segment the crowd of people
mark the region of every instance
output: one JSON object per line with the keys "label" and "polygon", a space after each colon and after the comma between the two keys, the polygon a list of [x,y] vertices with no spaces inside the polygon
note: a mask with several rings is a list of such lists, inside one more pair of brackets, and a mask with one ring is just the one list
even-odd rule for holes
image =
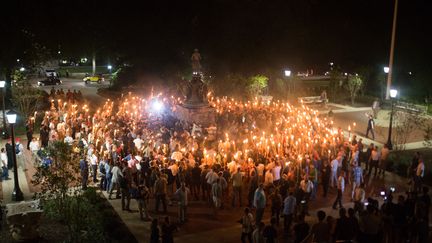
{"label": "crowd of people", "polygon": [[[178,222],[182,224],[188,221],[189,201],[205,201],[213,208],[213,217],[218,218],[218,213],[228,207],[246,207],[239,222],[242,226],[241,242],[277,242],[280,218],[284,219],[282,231],[298,242],[311,238],[313,242],[331,242],[339,240],[357,240],[361,242],[382,239],[411,239],[416,236],[419,242],[425,242],[424,226],[428,221],[430,202],[427,189],[423,189],[424,163],[420,153],[413,161],[413,190],[406,196],[398,196],[398,204],[392,203],[392,190],[385,190],[385,203],[380,208],[376,200],[366,197],[365,178],[373,176],[385,176],[389,151],[386,145],[380,149],[372,143],[367,149],[361,140],[354,136],[347,139],[341,128],[335,128],[331,119],[320,116],[318,112],[306,106],[295,106],[280,102],[264,102],[257,99],[246,103],[226,98],[211,98],[210,104],[217,112],[216,123],[205,129],[175,119],[173,115],[178,99],[159,96],[142,99],[129,93],[116,102],[109,100],[99,109],[90,113],[88,106],[78,103],[52,101],[50,110],[43,114],[39,139],[32,138],[31,121],[28,125],[30,142],[27,147],[37,159],[39,149],[55,141],[62,141],[71,145],[81,154],[80,167],[83,188],[87,187],[90,180],[108,194],[110,200],[121,199],[123,210],[130,211],[130,199],[137,199],[140,219],[152,221],[151,242],[158,242],[161,234],[163,242],[172,242],[176,225],[167,218],[160,222],[150,214],[166,214],[168,205],[178,202]],[[333,208],[339,207],[339,218],[335,219],[320,210],[317,215],[319,222],[311,226],[303,220],[309,215],[309,202],[318,198],[318,187],[322,187],[322,197],[327,197],[330,189],[336,192]],[[343,205],[344,190],[349,190],[354,207],[346,210]],[[271,213],[270,225],[264,225],[263,219],[266,209]],[[149,202],[149,198],[154,199],[153,211]],[[403,227],[403,234],[394,227]],[[420,190],[424,190],[420,197]]]}
{"label": "crowd of people", "polygon": [[72,92],[69,88],[66,92],[61,88],[57,90],[53,87],[52,87],[49,94],[49,98],[52,100],[56,100],[58,102],[62,100],[65,102],[69,102],[69,103],[73,104],[76,102],[82,102],[83,100],[83,96],[81,92],[81,90],[75,90],[75,88]]}

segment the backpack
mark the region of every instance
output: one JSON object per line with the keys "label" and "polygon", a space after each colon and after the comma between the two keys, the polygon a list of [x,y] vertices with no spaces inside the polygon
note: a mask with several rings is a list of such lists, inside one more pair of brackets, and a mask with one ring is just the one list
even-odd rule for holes
{"label": "backpack", "polygon": [[15,147],[16,145],[15,150],[16,154],[19,154],[21,152],[20,149],[20,144],[16,144]]}

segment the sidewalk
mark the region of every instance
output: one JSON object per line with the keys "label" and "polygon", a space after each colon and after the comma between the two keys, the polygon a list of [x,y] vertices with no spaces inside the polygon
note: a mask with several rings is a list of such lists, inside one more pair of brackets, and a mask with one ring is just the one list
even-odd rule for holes
{"label": "sidewalk", "polygon": [[[389,122],[389,110],[381,110],[378,114],[377,119],[374,119],[375,123],[375,140],[370,139],[365,137],[366,128],[368,119],[365,113],[372,113],[371,107],[353,107],[331,103],[330,102],[329,106],[341,108],[340,109],[331,111],[334,113],[334,121],[335,127],[341,127],[343,130],[346,137],[356,134],[357,138],[362,138],[364,143],[367,144],[373,143],[381,148],[387,141]],[[427,147],[423,143],[423,131],[419,130],[420,131],[415,130],[410,134],[409,139],[405,145],[405,150],[422,149]],[[328,109],[322,109],[318,111],[321,115],[325,115],[328,113]],[[393,129],[393,133],[397,132],[395,128],[397,121],[394,121]],[[348,126],[351,126],[351,132],[348,131]],[[355,121],[356,126],[353,125]]]}
{"label": "sidewalk", "polygon": [[[212,209],[206,202],[200,201],[191,201],[187,213],[189,220],[186,224],[180,226],[179,232],[174,232],[175,242],[199,243],[236,242],[240,242],[241,229],[240,224],[237,222],[241,217],[244,207],[240,207],[232,208],[229,202],[225,204],[225,209],[219,211],[217,219],[213,218]],[[151,222],[146,222],[139,219],[138,207],[136,201],[131,198],[130,208],[133,212],[122,211],[121,206],[121,199],[108,200],[117,213],[125,223],[131,232],[139,242],[148,242],[150,234],[150,226]],[[404,195],[407,188],[407,180],[394,174],[387,172],[385,179],[382,177],[367,177],[366,182],[367,197],[372,197],[378,200],[381,206],[384,198],[379,196],[380,191],[386,188],[388,189],[393,185],[396,189],[394,195],[395,201],[398,195]],[[309,203],[309,209],[310,216],[306,216],[306,221],[311,225],[317,222],[316,211],[321,210],[335,218],[339,218],[339,210],[332,209],[332,205],[336,197],[336,190],[330,188],[327,198],[322,198],[322,187],[319,186],[317,198]],[[354,206],[354,203],[350,202],[351,194],[351,186],[347,184],[343,197],[343,206],[347,209]],[[170,216],[171,222],[177,222],[177,205],[168,206],[168,211],[167,215]],[[154,199],[150,199],[149,208],[150,216],[158,218],[160,223],[163,219],[164,215],[154,213]],[[270,203],[269,201],[264,216],[264,221],[267,225],[271,216]],[[280,242],[290,242],[290,239],[280,238],[278,239],[284,239]],[[281,226],[278,226],[279,235],[282,235]],[[108,197],[107,193],[103,192],[104,197]]]}
{"label": "sidewalk", "polygon": [[[18,174],[19,186],[24,196],[24,200],[30,200],[33,196],[35,191],[34,187],[31,183],[31,179],[35,172],[36,171],[33,164],[31,160],[31,152],[25,148],[27,140],[23,137],[19,137],[21,142],[24,147],[24,156],[26,168],[25,172],[19,165]],[[2,200],[3,204],[12,203],[12,193],[14,189],[14,174],[13,169],[9,169],[9,176],[10,180],[3,180],[0,184],[0,200]],[[4,148],[6,140],[2,139],[0,143],[0,147]]]}

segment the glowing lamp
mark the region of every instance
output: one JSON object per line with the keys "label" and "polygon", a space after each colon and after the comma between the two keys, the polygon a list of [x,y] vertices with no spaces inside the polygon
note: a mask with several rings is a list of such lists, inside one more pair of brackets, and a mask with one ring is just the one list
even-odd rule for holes
{"label": "glowing lamp", "polygon": [[397,95],[398,91],[395,89],[390,89],[390,96],[391,98],[395,98]]}
{"label": "glowing lamp", "polygon": [[12,110],[10,110],[6,115],[8,123],[11,124],[15,124],[17,119],[17,113]]}

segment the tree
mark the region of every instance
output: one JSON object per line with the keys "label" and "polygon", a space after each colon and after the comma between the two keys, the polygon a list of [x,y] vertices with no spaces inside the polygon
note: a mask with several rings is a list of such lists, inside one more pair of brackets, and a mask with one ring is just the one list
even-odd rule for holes
{"label": "tree", "polygon": [[43,92],[32,86],[28,81],[23,73],[17,70],[13,73],[12,77],[14,81],[11,88],[12,90],[12,103],[17,107],[24,117],[28,117],[32,115],[36,110],[41,103],[43,103]]}
{"label": "tree", "polygon": [[342,86],[344,78],[345,78],[341,71],[339,67],[336,67],[332,70],[331,70],[329,74],[330,78],[330,82],[329,86],[330,90],[329,95],[332,100],[337,101],[340,96],[338,93],[338,92]]}
{"label": "tree", "polygon": [[213,91],[216,96],[229,96],[233,97],[244,98],[244,94],[245,90],[247,90],[248,83],[248,79],[244,76],[240,74],[227,74],[227,75],[215,78],[216,79],[211,79],[209,85],[210,90],[214,90]]}
{"label": "tree", "polygon": [[[416,130],[422,130],[427,132],[426,124],[427,120],[420,114],[415,113],[413,114],[402,111],[394,111],[394,122],[395,122],[393,127],[394,131],[392,139],[393,147],[396,150],[405,150],[405,145],[409,140]],[[425,135],[425,142],[428,139]],[[424,130],[425,128],[426,126],[426,130]]]}
{"label": "tree", "polygon": [[267,77],[263,75],[256,75],[249,78],[248,90],[249,95],[253,98],[254,97],[262,94],[263,90],[268,86],[268,77]]}
{"label": "tree", "polygon": [[354,105],[355,99],[361,89],[363,85],[363,81],[361,77],[357,75],[353,76],[349,76],[348,78],[346,87],[350,94],[351,100],[352,105]]}
{"label": "tree", "polygon": [[[44,150],[43,158],[47,158],[41,164],[36,167],[36,171],[31,182],[35,185],[40,187],[40,192],[35,193],[35,198],[40,199],[44,209],[44,213],[49,217],[63,223],[67,226],[69,235],[68,236],[70,242],[103,242],[105,235],[103,228],[102,210],[100,201],[100,195],[96,193],[95,189],[83,191],[80,185],[79,162],[80,155],[74,152],[71,145],[60,141],[54,141],[49,147]],[[49,159],[52,163],[44,163]]]}

